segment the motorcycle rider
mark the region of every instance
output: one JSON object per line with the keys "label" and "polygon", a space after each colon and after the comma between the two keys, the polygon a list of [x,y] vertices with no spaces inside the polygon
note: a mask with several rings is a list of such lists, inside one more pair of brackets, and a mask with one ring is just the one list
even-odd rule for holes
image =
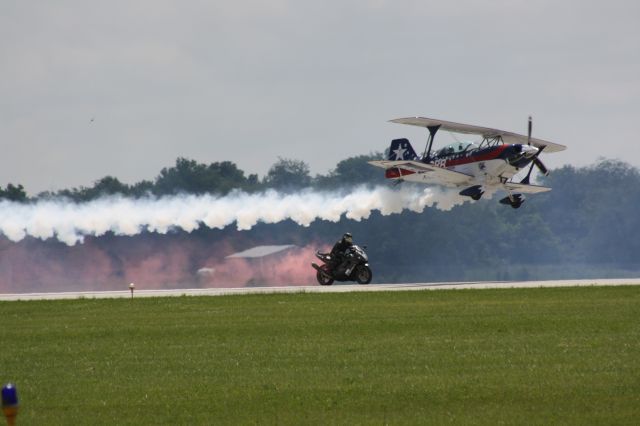
{"label": "motorcycle rider", "polygon": [[346,258],[346,253],[349,248],[353,245],[353,239],[351,233],[347,232],[342,236],[341,240],[337,241],[334,245],[330,253],[332,261],[331,269],[334,275],[339,272],[343,272],[345,268],[347,259]]}

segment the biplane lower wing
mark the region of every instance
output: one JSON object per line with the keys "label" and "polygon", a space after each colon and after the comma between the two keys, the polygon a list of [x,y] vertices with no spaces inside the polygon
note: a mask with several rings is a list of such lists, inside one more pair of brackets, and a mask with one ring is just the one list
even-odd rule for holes
{"label": "biplane lower wing", "polygon": [[551,190],[551,188],[537,185],[525,184],[509,182],[504,184],[503,183],[504,188],[509,191],[517,192],[522,193],[528,193],[532,194],[546,192]]}
{"label": "biplane lower wing", "polygon": [[[379,167],[392,172],[397,170],[397,176],[392,176],[396,178],[405,178],[413,174],[424,175],[430,179],[438,182],[439,184],[451,186],[459,186],[470,185],[474,178],[474,176],[450,170],[417,161],[405,161],[379,160],[377,161],[369,161],[369,164]],[[412,180],[419,180],[412,176]]]}

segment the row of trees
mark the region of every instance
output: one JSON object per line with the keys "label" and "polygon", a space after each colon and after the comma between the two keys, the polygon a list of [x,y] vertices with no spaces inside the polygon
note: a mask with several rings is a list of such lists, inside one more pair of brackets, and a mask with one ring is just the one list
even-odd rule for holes
{"label": "row of trees", "polygon": [[27,200],[27,195],[22,185],[14,185],[10,183],[3,189],[0,185],[0,199],[6,199],[11,201],[15,201],[22,202]]}
{"label": "row of trees", "polygon": [[[543,181],[552,191],[530,197],[521,209],[515,210],[499,204],[497,198],[466,203],[449,211],[428,208],[422,213],[405,212],[387,217],[376,212],[367,220],[357,222],[344,218],[337,223],[318,221],[305,228],[288,221],[277,224],[260,224],[249,231],[236,231],[232,226],[221,230],[200,229],[189,235],[206,245],[222,240],[233,241],[228,250],[242,250],[258,244],[332,244],[345,230],[354,233],[356,241],[367,245],[377,282],[567,278],[636,275],[640,272],[640,173],[637,168],[618,160],[602,160],[590,166],[578,168],[567,166],[554,170]],[[174,167],[164,168],[154,180],[127,186],[113,177],[105,177],[89,188],[78,188],[35,197],[65,196],[78,201],[89,200],[107,194],[119,194],[138,197],[146,194],[205,193],[225,194],[232,190],[259,191],[268,188],[291,191],[310,186],[321,190],[361,184],[384,184],[382,172],[366,163],[369,159],[380,158],[381,153],[344,159],[327,175],[311,177],[308,166],[301,161],[280,159],[261,180],[254,174],[247,175],[230,161],[205,165],[179,157]],[[29,201],[22,187],[10,184],[4,189],[0,188],[0,197],[20,201]],[[175,235],[151,237],[139,236],[165,246]],[[116,244],[119,237],[103,237],[100,244]]]}
{"label": "row of trees", "polygon": [[[309,167],[304,161],[280,158],[269,170],[262,180],[255,174],[247,175],[232,162],[226,161],[204,164],[185,158],[178,158],[174,166],[163,168],[154,180],[145,180],[129,185],[112,176],[106,176],[94,182],[93,186],[65,189],[55,192],[47,192],[41,193],[30,199],[65,197],[79,202],[88,201],[107,195],[120,195],[134,197],[140,197],[150,195],[161,196],[181,193],[198,194],[218,194],[223,195],[233,190],[253,192],[269,189],[290,192],[311,186],[324,189],[331,189],[351,184],[383,182],[379,171],[368,165],[366,161],[380,158],[381,154],[372,154],[367,156],[358,156],[341,161],[334,170],[326,175],[311,176]],[[9,184],[4,191],[0,186],[0,198],[16,201],[30,201],[21,185]]]}

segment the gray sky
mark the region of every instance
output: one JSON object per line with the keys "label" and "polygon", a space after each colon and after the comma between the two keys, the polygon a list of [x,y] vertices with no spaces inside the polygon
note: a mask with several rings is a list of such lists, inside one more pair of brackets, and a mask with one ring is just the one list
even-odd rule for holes
{"label": "gray sky", "polygon": [[[640,121],[640,4],[637,0],[527,1],[330,0],[324,1],[287,0],[181,1],[167,0],[55,1],[3,0],[0,4],[0,184],[22,183],[29,194],[91,184],[108,174],[128,183],[154,178],[162,167],[171,166],[179,155],[206,163],[231,159],[247,173],[263,175],[279,156],[307,161],[313,173],[327,173],[338,161],[355,155],[384,150],[393,137],[409,137],[420,151],[426,138],[423,130],[386,122],[394,117],[425,116],[525,133],[527,116],[534,115],[534,136],[567,145],[570,150],[542,157],[548,166],[592,164],[599,157],[618,158],[640,167],[636,126]],[[453,140],[446,133],[438,138],[441,144]]]}

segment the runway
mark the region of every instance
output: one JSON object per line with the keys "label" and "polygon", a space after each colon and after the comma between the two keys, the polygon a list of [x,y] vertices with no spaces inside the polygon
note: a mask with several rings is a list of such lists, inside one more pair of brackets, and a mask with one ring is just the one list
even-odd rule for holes
{"label": "runway", "polygon": [[387,291],[413,291],[477,289],[521,288],[562,287],[640,285],[640,278],[633,279],[592,279],[570,280],[526,281],[491,282],[458,282],[436,283],[386,284],[355,285],[309,286],[244,287],[232,288],[211,288],[160,290],[146,290],[142,288],[135,289],[132,295],[129,289],[118,291],[91,291],[47,293],[0,294],[0,301],[76,299],[109,298],[167,297],[190,296],[216,296],[246,294],[316,293],[374,292]]}

